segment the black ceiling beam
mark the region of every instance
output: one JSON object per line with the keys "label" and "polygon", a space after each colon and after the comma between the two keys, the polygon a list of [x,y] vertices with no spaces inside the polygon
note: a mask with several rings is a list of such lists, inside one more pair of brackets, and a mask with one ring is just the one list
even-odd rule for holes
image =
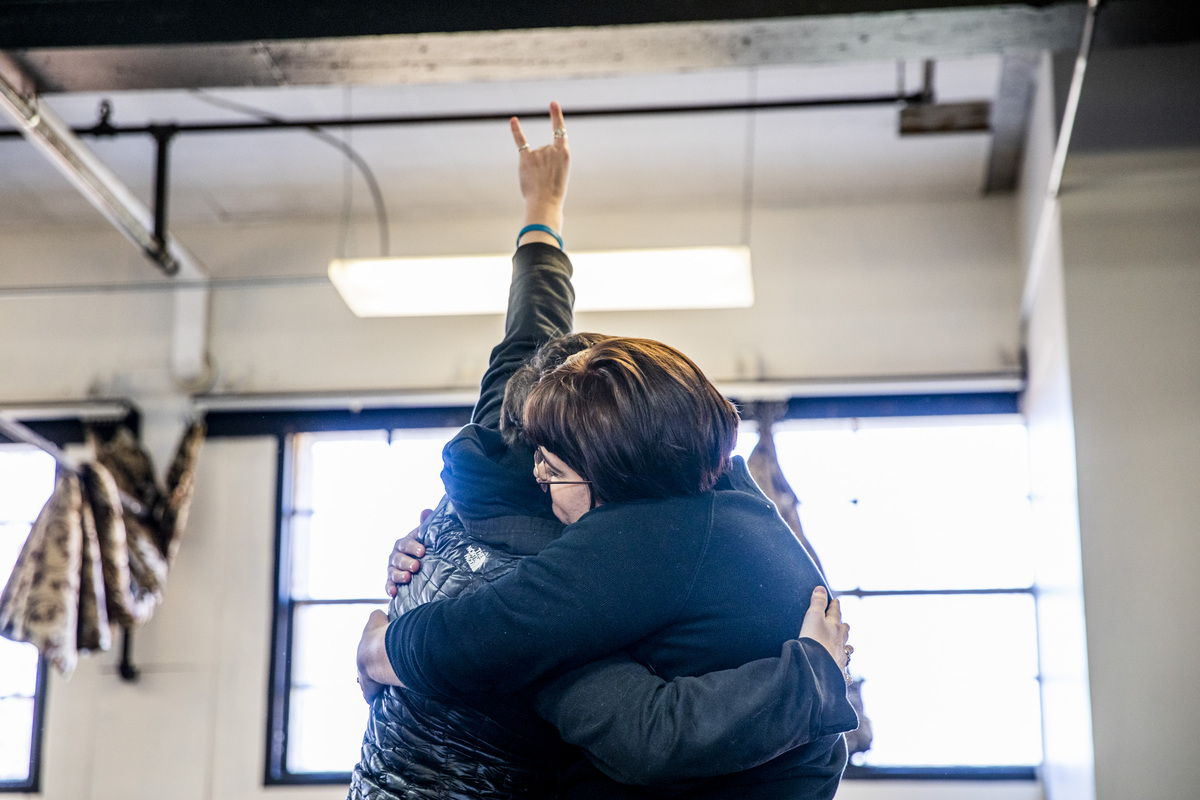
{"label": "black ceiling beam", "polygon": [[[1031,0],[1003,3],[986,0],[701,0],[575,0],[557,3],[529,0],[400,0],[393,2],[354,0],[257,0],[250,2],[231,0],[0,0],[0,49],[187,44],[405,34],[736,20],[914,11],[955,8],[1063,5],[1067,0]],[[1110,0],[1132,6],[1192,6],[1189,0]],[[1148,35],[1161,36],[1154,22]],[[1137,20],[1143,30],[1146,20]]]}
{"label": "black ceiling beam", "polygon": [[[999,3],[989,0],[690,0],[643,0],[637,3],[614,0],[577,0],[556,3],[528,0],[399,0],[390,3],[379,0],[254,0],[0,0],[0,49],[21,50],[45,48],[193,44],[407,34],[760,19],[936,10],[940,9],[1081,6],[1085,0],[1030,0]],[[1190,0],[1105,0],[1096,37],[1097,47],[1200,41],[1200,5]]]}
{"label": "black ceiling beam", "polygon": [[[626,1],[594,0],[548,3],[543,0],[402,0],[393,3],[376,0],[256,0],[252,2],[224,0],[0,0],[0,49],[52,47],[203,43],[544,28],[757,19],[1001,5],[991,0],[665,0]],[[1035,0],[1007,5],[1045,6],[1053,0]]]}

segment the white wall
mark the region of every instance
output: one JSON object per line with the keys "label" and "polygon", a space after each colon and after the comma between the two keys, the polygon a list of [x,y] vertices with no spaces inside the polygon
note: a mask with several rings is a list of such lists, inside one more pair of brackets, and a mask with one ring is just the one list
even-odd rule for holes
{"label": "white wall", "polygon": [[1049,56],[1044,57],[1030,122],[1020,196],[1027,267],[1025,338],[1027,355],[1027,386],[1023,401],[1029,436],[1032,523],[1034,528],[1036,580],[1038,587],[1038,628],[1044,755],[1042,778],[1048,800],[1094,800],[1094,761],[1089,696],[1072,401],[1064,292],[1059,203],[1045,198],[1056,135]]}
{"label": "white wall", "polygon": [[1200,151],[1165,151],[1131,155],[1095,155],[1072,158],[1062,202],[1065,305],[1077,455],[1084,586],[1095,749],[1096,797],[1102,800],[1200,797],[1200,762],[1193,751],[1200,738],[1200,687],[1193,674],[1200,655],[1200,603],[1196,600],[1195,577],[1200,568],[1200,307]]}
{"label": "white wall", "polygon": [[[911,375],[1012,370],[1017,366],[1019,273],[1011,197],[942,203],[756,210],[751,240],[757,300],[755,308],[706,312],[596,313],[579,316],[578,327],[661,338],[683,349],[716,379]],[[220,373],[216,392],[272,392],[473,388],[503,327],[499,316],[407,319],[356,319],[329,285],[214,290],[211,351]],[[121,396],[163,393],[169,349],[170,298],[162,293],[14,296],[0,292],[0,402],[77,399],[92,394]],[[156,272],[113,232],[101,230],[0,232],[0,277],[2,284],[154,280]],[[180,230],[178,235],[218,276],[322,274],[337,238],[335,227],[299,223],[283,226]],[[569,220],[569,244],[575,248],[738,243],[741,217],[737,210],[630,210]],[[515,234],[515,215],[485,219],[428,221],[403,227],[394,248],[397,253],[506,252]]]}

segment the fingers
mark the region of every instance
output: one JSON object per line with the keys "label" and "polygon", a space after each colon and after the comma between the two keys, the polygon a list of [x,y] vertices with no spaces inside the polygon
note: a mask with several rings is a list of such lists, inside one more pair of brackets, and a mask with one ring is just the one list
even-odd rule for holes
{"label": "fingers", "polygon": [[[419,559],[425,555],[425,546],[418,539],[414,538],[416,530],[405,537],[396,541],[393,552],[392,563],[408,561],[404,556],[409,556]],[[401,554],[397,559],[397,554]]]}
{"label": "fingers", "polygon": [[568,147],[566,135],[557,135],[559,131],[565,131],[565,122],[561,106],[556,102],[551,102],[550,107],[550,118],[552,130],[555,134],[553,141],[554,146],[560,150],[564,150]]}
{"label": "fingers", "polygon": [[424,546],[409,539],[399,540],[405,543],[405,549],[398,548],[393,551],[388,563],[390,568],[412,572],[418,572],[420,568],[420,561],[416,556],[424,556]]}
{"label": "fingers", "polygon": [[[561,106],[556,102],[550,102],[550,120],[553,134],[553,146],[564,150],[567,146],[566,135],[558,136],[557,132],[561,130],[565,131],[565,121]],[[510,127],[514,141],[519,151],[528,152],[530,148],[528,140],[524,133],[518,118],[514,116],[510,120]]]}
{"label": "fingers", "polygon": [[829,601],[827,609],[825,611],[825,618],[833,622],[840,622],[841,620],[840,602],[838,598],[834,598]]}
{"label": "fingers", "polygon": [[[426,550],[425,546],[416,538],[419,534],[419,528],[412,531],[404,537],[396,541],[389,559],[385,584],[385,592],[391,599],[398,595],[398,586],[409,583],[413,574],[419,571],[421,567],[420,558],[424,557]],[[422,512],[423,518],[431,512]]]}
{"label": "fingers", "polygon": [[[523,132],[519,119],[515,116],[510,119],[510,127],[514,140],[520,152],[526,152],[529,146],[527,139]],[[424,519],[424,512],[422,512],[422,522]]]}

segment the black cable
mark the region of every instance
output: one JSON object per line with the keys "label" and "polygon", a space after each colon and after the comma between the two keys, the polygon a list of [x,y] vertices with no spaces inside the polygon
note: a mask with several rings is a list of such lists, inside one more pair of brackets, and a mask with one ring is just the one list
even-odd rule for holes
{"label": "black cable", "polygon": [[[388,257],[390,249],[389,228],[385,203],[377,181],[368,164],[350,144],[334,136],[316,125],[302,126],[319,139],[341,151],[358,169],[369,189],[375,208],[379,230],[380,248],[380,257]],[[223,98],[207,94],[201,90],[192,90],[191,94],[203,102],[257,118],[261,121],[283,125],[287,120],[260,109]]]}

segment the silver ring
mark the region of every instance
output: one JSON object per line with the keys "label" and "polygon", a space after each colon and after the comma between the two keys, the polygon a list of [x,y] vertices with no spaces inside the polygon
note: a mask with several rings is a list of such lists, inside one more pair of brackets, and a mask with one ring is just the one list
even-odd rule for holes
{"label": "silver ring", "polygon": [[567,138],[567,134],[566,129],[562,127],[554,128],[554,139],[560,139]]}
{"label": "silver ring", "polygon": [[526,143],[518,146],[518,152],[528,151],[530,148],[530,144]]}

